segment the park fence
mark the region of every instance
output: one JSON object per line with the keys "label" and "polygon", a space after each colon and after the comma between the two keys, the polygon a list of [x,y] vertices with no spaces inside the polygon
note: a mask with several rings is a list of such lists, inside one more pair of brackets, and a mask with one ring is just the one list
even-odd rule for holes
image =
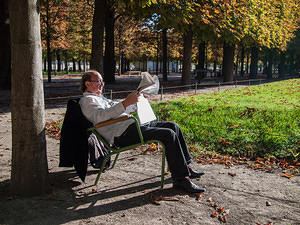
{"label": "park fence", "polygon": [[[177,97],[176,94],[185,92],[189,93],[185,96],[197,95],[195,94],[200,94],[201,90],[205,89],[210,88],[210,92],[217,92],[222,91],[226,89],[231,89],[248,86],[254,85],[258,85],[264,83],[268,83],[269,81],[265,79],[251,79],[247,80],[237,80],[229,82],[205,83],[200,83],[196,82],[192,84],[186,85],[174,86],[168,87],[164,87],[162,84],[157,95],[150,95],[149,100],[157,101],[159,100],[161,101]],[[103,95],[113,100],[119,100],[127,96],[126,95],[136,90],[118,91],[108,90],[104,90]],[[81,96],[69,96],[67,97],[52,98],[57,103],[61,101],[61,110],[60,115],[64,115],[66,104],[68,99],[73,98],[77,98]],[[263,135],[275,136],[279,136],[285,138],[290,139],[295,141],[300,139],[300,135],[293,136],[272,134],[272,133],[267,132]],[[225,130],[228,128],[217,127],[203,126],[204,129],[213,129],[217,130],[221,129]],[[238,131],[242,133],[246,131],[242,129],[234,129]],[[51,100],[51,98],[48,98],[45,100]]]}

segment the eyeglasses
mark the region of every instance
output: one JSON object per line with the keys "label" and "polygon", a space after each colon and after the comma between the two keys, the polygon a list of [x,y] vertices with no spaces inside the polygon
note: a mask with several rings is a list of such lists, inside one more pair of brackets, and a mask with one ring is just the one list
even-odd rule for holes
{"label": "eyeglasses", "polygon": [[91,81],[88,82],[95,82],[100,84],[98,85],[104,85],[104,84],[103,80],[94,80],[96,81],[91,80]]}

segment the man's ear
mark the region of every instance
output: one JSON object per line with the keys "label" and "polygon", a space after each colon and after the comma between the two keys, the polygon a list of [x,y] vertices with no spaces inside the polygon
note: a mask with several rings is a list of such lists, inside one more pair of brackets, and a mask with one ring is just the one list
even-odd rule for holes
{"label": "man's ear", "polygon": [[85,87],[89,87],[90,84],[89,81],[85,81]]}

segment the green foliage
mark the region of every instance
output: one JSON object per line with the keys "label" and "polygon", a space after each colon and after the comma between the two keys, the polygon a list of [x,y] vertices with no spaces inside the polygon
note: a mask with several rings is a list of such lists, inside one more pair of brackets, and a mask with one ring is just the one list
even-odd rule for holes
{"label": "green foliage", "polygon": [[265,157],[269,155],[279,157],[293,157],[298,156],[300,137],[300,117],[299,95],[300,79],[294,79],[285,81],[266,84],[209,94],[202,94],[191,97],[156,103],[153,107],[160,119],[174,121],[180,125],[190,145],[195,146],[203,150],[236,155],[247,155]]}

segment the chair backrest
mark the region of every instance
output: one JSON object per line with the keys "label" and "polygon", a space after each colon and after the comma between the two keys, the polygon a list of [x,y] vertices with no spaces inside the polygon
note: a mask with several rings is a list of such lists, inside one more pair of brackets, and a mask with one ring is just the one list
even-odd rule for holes
{"label": "chair backrest", "polygon": [[79,103],[80,97],[75,99],[71,99],[68,101],[67,108],[64,120],[61,131],[60,146],[60,158],[59,167],[70,167],[74,166],[78,174],[83,181],[86,175],[88,160],[88,138],[89,134],[86,130],[90,127],[94,125],[86,119],[82,113]]}

